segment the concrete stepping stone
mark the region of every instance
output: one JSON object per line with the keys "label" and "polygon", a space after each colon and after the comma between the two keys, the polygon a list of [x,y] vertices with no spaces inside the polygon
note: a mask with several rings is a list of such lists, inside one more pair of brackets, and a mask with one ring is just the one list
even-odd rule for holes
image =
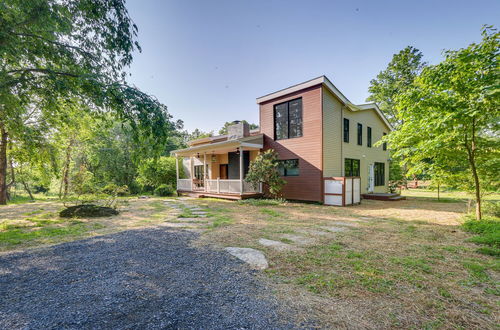
{"label": "concrete stepping stone", "polygon": [[228,247],[224,250],[228,252],[228,253],[250,265],[253,268],[262,270],[268,268],[268,263],[266,258],[264,254],[260,251],[255,249],[250,248]]}
{"label": "concrete stepping stone", "polygon": [[202,222],[206,223],[208,219],[206,218],[201,218],[203,219],[197,218],[176,218],[179,220],[185,222]]}
{"label": "concrete stepping stone", "polygon": [[332,232],[342,232],[347,231],[350,229],[346,227],[324,226],[321,226],[322,229]]}
{"label": "concrete stepping stone", "polygon": [[205,215],[208,213],[205,211],[194,211],[190,213],[193,213],[191,214],[200,215]]}
{"label": "concrete stepping stone", "polygon": [[258,241],[260,244],[264,246],[273,248],[279,251],[291,250],[295,248],[294,246],[278,241],[271,240],[263,238],[260,238]]}
{"label": "concrete stepping stone", "polygon": [[350,227],[357,227],[360,225],[356,223],[355,223],[339,221],[332,221],[334,222],[330,222],[330,224],[334,225]]}
{"label": "concrete stepping stone", "polygon": [[315,242],[315,239],[298,235],[288,234],[284,234],[280,236],[283,238],[289,240],[299,245],[307,245],[311,244]]}
{"label": "concrete stepping stone", "polygon": [[296,230],[297,232],[310,235],[317,236],[325,236],[330,235],[330,232],[322,230],[310,229],[299,229],[301,230]]}
{"label": "concrete stepping stone", "polygon": [[204,223],[187,223],[167,222],[163,224],[165,226],[173,228],[186,228],[203,226],[207,225]]}

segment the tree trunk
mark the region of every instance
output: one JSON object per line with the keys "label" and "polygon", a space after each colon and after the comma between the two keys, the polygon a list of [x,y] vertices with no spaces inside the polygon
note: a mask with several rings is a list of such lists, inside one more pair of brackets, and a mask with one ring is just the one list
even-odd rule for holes
{"label": "tree trunk", "polygon": [[475,156],[476,147],[475,142],[475,119],[473,119],[472,124],[472,131],[470,145],[468,140],[467,133],[465,136],[465,146],[467,151],[469,164],[471,169],[474,181],[475,188],[476,208],[476,220],[482,220],[481,204],[481,200],[480,185],[479,177],[477,171]]}
{"label": "tree trunk", "polygon": [[437,186],[437,198],[439,202],[440,200],[440,183],[438,183]]}
{"label": "tree trunk", "polygon": [[[63,175],[61,184],[64,188],[64,192],[62,197],[65,198],[67,197],[69,188],[69,174],[71,159],[71,152],[73,141],[74,140],[70,140],[67,147],[66,152],[66,158],[65,165],[63,171]],[[61,199],[61,190],[59,195]]]}
{"label": "tree trunk", "polygon": [[28,184],[26,181],[23,180],[21,181],[26,191],[29,195],[31,200],[33,201],[34,199],[34,197]]}
{"label": "tree trunk", "polygon": [[8,134],[3,123],[0,121],[0,205],[7,205],[7,181],[7,152]]}

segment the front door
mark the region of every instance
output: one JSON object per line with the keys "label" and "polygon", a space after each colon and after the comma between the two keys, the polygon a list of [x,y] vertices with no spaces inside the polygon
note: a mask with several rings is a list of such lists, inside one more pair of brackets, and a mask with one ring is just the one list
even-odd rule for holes
{"label": "front door", "polygon": [[368,193],[373,193],[374,189],[374,179],[375,181],[374,174],[374,164],[370,164],[368,170]]}
{"label": "front door", "polygon": [[219,175],[220,179],[228,179],[228,165],[226,164],[221,164],[220,166],[220,170]]}

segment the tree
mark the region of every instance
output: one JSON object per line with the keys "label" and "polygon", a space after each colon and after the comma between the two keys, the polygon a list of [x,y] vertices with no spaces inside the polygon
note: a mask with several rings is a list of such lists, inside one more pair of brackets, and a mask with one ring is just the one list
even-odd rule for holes
{"label": "tree", "polygon": [[411,170],[415,173],[429,168],[439,175],[440,180],[455,184],[467,185],[474,193],[476,202],[476,219],[481,219],[481,197],[484,189],[498,189],[498,173],[500,173],[500,140],[498,136],[500,111],[500,72],[498,64],[500,53],[500,34],[493,27],[485,27],[482,31],[482,42],[474,43],[463,49],[446,51],[444,60],[440,63],[424,69],[411,88],[397,97],[397,115],[402,124],[384,140],[390,142],[397,156],[402,156],[403,163],[411,164]]}
{"label": "tree", "polygon": [[278,169],[280,165],[278,155],[273,149],[270,149],[262,153],[261,153],[250,163],[249,170],[245,179],[245,180],[250,183],[256,188],[259,184],[264,184],[268,187],[270,194],[274,197],[278,197],[281,191],[283,186],[286,182],[280,175]]}
{"label": "tree", "polygon": [[[232,125],[234,123],[232,122],[225,122],[223,126],[219,131],[220,136],[221,135],[224,135],[228,133],[228,126]],[[246,120],[242,120],[243,123],[245,123],[249,124],[249,128],[251,129],[255,129],[259,128],[259,126],[255,124],[251,123],[250,125]]]}
{"label": "tree", "polygon": [[381,110],[387,118],[390,123],[396,128],[401,124],[398,114],[398,110],[396,106],[396,97],[412,86],[415,79],[426,65],[422,60],[423,55],[421,51],[411,46],[408,46],[396,54],[394,54],[392,59],[387,68],[379,73],[376,78],[370,81],[369,91],[371,95],[366,100],[376,102]]}
{"label": "tree", "polygon": [[28,137],[27,130],[38,130],[41,124],[53,127],[68,121],[65,110],[69,106],[95,116],[107,113],[113,114],[119,121],[128,121],[134,133],[134,138],[142,140],[144,146],[161,147],[175,126],[165,107],[154,98],[127,84],[125,68],[131,64],[133,51],[141,49],[136,40],[137,28],[128,15],[124,0],[31,0],[3,0],[0,4],[0,204],[5,204],[7,197],[7,152],[10,143],[19,143]]}
{"label": "tree", "polygon": [[[167,184],[174,187],[176,186],[176,161],[174,157],[170,157],[162,156],[157,159],[153,158],[145,160],[139,165],[137,182],[150,190],[153,190],[163,184]],[[183,172],[183,167],[179,164],[179,174],[182,178]]]}

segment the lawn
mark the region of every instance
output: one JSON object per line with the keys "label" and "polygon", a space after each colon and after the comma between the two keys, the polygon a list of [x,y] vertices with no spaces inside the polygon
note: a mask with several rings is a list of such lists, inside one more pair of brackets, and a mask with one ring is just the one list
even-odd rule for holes
{"label": "lawn", "polygon": [[[376,328],[495,328],[499,320],[499,274],[500,266],[498,258],[480,253],[481,246],[472,239],[480,229],[470,233],[463,230],[461,226],[468,203],[462,194],[451,194],[439,203],[430,191],[411,191],[406,193],[409,200],[399,202],[363,201],[361,205],[343,208],[329,207],[316,204],[254,200],[240,202],[211,199],[201,199],[190,202],[208,210],[214,224],[200,236],[197,245],[249,247],[263,251],[271,266],[263,273],[271,282],[277,296],[299,311],[299,319],[316,319],[322,327]],[[61,220],[55,213],[63,206],[53,201],[13,205],[1,207],[0,247],[3,251],[69,240],[116,231],[157,225],[169,216],[170,209],[159,199],[128,198],[123,201],[120,215],[112,218],[96,219]],[[278,243],[279,247],[262,245],[262,239]],[[185,210],[179,216],[188,217],[193,215]]]}
{"label": "lawn", "polygon": [[0,207],[0,252],[39,246],[45,244],[52,244],[134,228],[139,228],[156,225],[168,217],[168,209],[159,198],[140,199],[135,197],[120,199],[118,208],[120,212],[118,216],[99,218],[89,218],[67,219],[58,216],[60,210],[64,208],[63,204],[54,199],[22,203],[22,199],[18,199],[15,203]]}

